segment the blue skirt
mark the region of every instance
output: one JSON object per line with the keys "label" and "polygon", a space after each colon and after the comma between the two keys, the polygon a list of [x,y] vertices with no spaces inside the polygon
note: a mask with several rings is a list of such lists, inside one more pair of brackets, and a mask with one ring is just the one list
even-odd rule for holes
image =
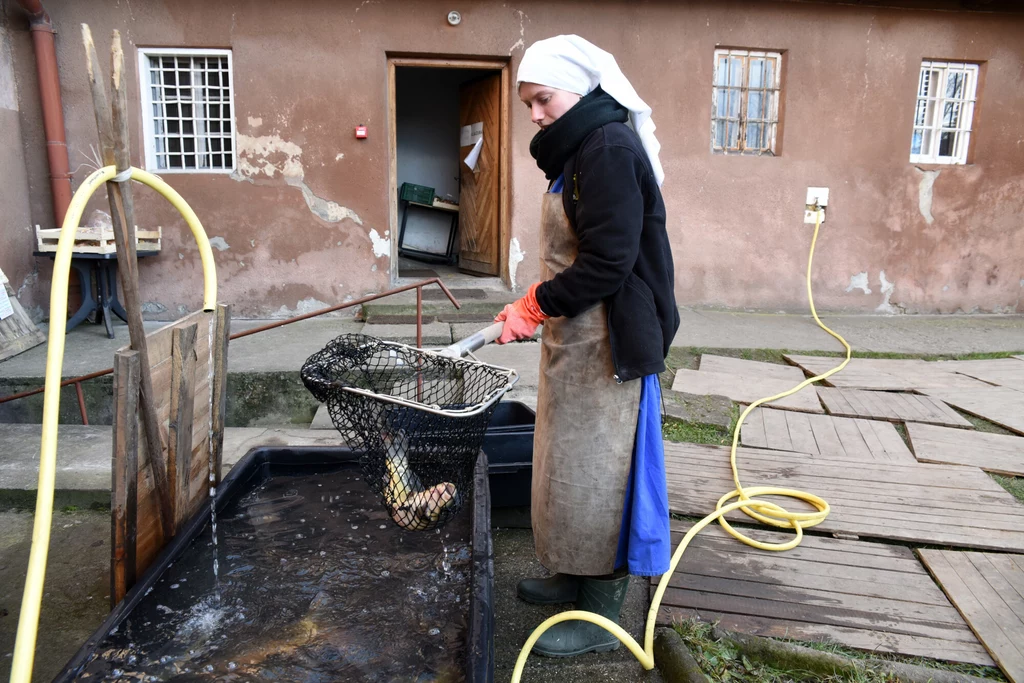
{"label": "blue skirt", "polygon": [[640,576],[659,576],[668,571],[671,558],[671,545],[664,450],[662,431],[661,389],[658,374],[643,377],[639,412],[632,463],[627,484],[625,503],[616,559],[616,569],[627,568],[630,574]]}

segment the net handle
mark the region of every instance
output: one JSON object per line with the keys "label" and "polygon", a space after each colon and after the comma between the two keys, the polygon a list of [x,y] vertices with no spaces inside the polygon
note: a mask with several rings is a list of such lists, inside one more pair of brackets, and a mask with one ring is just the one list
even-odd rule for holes
{"label": "net handle", "polygon": [[339,387],[344,391],[365,397],[387,402],[440,416],[457,417],[472,417],[478,415],[486,410],[506,393],[511,390],[519,378],[518,372],[513,369],[498,368],[490,365],[507,373],[510,381],[503,387],[497,388],[482,402],[471,408],[453,410],[449,409],[443,409],[438,406],[430,406],[398,397],[381,394],[354,387]]}

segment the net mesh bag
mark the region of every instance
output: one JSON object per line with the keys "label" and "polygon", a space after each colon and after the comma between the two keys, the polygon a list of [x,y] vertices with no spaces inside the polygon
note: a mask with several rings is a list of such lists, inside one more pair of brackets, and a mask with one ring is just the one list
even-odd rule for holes
{"label": "net mesh bag", "polygon": [[468,360],[448,358],[431,352],[362,335],[346,334],[330,342],[325,348],[309,357],[300,371],[303,382],[316,399],[326,404],[334,425],[360,456],[364,477],[396,524],[405,529],[426,530],[442,526],[459,511],[471,492],[475,465],[487,427],[500,398],[511,387],[517,377],[514,371]]}

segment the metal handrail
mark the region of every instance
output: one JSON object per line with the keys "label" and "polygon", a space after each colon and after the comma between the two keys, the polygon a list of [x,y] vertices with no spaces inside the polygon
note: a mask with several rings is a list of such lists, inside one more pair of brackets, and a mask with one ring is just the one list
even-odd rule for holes
{"label": "metal handrail", "polygon": [[[456,309],[461,309],[461,304],[439,277],[432,278],[322,309],[240,332],[230,335],[229,340],[233,340],[284,326],[293,323],[366,303],[414,289],[417,295],[416,311],[417,347],[422,348],[422,287],[437,284]],[[83,425],[89,424],[87,411],[80,383],[89,380],[112,374],[113,367],[84,375],[63,380],[60,387],[76,384],[76,393]],[[40,387],[0,398],[1,404],[43,393],[46,387]]]}

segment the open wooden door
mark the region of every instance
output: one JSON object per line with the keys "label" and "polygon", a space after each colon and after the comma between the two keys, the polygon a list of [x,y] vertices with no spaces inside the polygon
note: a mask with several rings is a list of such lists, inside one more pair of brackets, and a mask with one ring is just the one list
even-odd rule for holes
{"label": "open wooden door", "polygon": [[[464,161],[460,161],[461,178],[460,183],[459,230],[460,242],[459,269],[469,273],[494,276],[499,274],[499,241],[500,173],[501,73],[495,73],[480,80],[461,86],[459,95],[460,127],[476,127],[484,139],[475,170],[471,170]],[[460,159],[464,160],[473,149],[476,140],[471,138],[470,144],[461,147]]]}

